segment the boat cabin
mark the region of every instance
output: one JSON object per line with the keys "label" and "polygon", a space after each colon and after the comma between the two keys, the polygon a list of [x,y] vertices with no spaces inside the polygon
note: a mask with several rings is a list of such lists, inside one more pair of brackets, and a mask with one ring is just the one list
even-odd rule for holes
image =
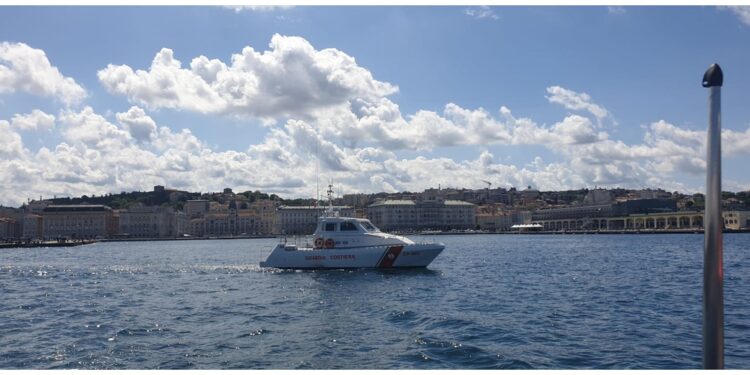
{"label": "boat cabin", "polygon": [[319,220],[315,235],[329,236],[344,235],[370,233],[376,233],[381,231],[376,227],[367,219],[332,217],[324,217]]}

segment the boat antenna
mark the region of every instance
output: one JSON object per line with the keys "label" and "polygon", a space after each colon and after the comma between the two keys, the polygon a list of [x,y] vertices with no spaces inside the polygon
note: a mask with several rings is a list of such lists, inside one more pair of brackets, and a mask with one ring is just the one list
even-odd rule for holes
{"label": "boat antenna", "polygon": [[315,142],[315,150],[316,154],[315,161],[316,186],[315,207],[317,207],[319,203],[320,199],[319,180],[319,142]]}
{"label": "boat antenna", "polygon": [[328,206],[327,211],[329,216],[334,216],[333,201],[332,203],[333,197],[333,192],[334,194],[333,188],[333,184],[329,183],[327,192],[328,202]]}
{"label": "boat antenna", "polygon": [[712,64],[704,74],[702,86],[710,89],[709,98],[709,119],[707,139],[707,172],[705,206],[703,298],[703,369],[724,369],[724,327],[723,278],[723,226],[721,192],[721,87],[723,83],[723,73],[718,64]]}

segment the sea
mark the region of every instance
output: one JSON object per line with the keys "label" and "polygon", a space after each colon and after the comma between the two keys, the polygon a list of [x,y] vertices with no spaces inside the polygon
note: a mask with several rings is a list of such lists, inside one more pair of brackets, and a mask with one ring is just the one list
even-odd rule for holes
{"label": "sea", "polygon": [[[0,369],[590,369],[694,369],[702,367],[702,285],[703,235],[695,234],[588,235],[456,235],[413,237],[418,241],[442,241],[447,249],[425,269],[280,271],[259,269],[258,262],[265,258],[279,239],[130,242],[110,242],[67,248],[0,249]],[[725,234],[724,239],[725,290],[725,363],[727,368],[750,369],[750,234]]]}

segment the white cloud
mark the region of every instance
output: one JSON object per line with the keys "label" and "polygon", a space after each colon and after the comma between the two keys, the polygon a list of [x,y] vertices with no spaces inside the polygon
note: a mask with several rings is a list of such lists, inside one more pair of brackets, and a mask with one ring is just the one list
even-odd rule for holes
{"label": "white cloud", "polygon": [[61,111],[58,118],[61,124],[61,129],[63,137],[69,142],[73,144],[83,144],[88,147],[105,152],[120,150],[125,145],[129,143],[132,139],[128,132],[121,129],[115,125],[110,123],[102,116],[94,112],[92,108],[87,106],[80,112],[68,110]]}
{"label": "white cloud", "polygon": [[607,138],[607,134],[603,132],[597,132],[589,119],[576,115],[572,115],[548,128],[540,126],[528,118],[516,119],[508,108],[502,106],[501,114],[505,117],[512,136],[512,144],[521,145],[539,144],[555,149],[563,145],[593,143],[605,140]]}
{"label": "white cloud", "polygon": [[136,106],[132,106],[126,113],[117,113],[116,117],[118,121],[130,134],[136,140],[143,142],[148,142],[156,136],[156,125],[153,119],[147,115],[144,110]]}
{"label": "white cloud", "polygon": [[550,94],[547,98],[551,103],[559,104],[565,107],[566,109],[578,111],[583,110],[588,112],[595,116],[599,121],[608,115],[608,113],[606,109],[592,102],[591,97],[585,93],[580,93],[558,86],[552,86],[547,88],[547,93]]}
{"label": "white cloud", "polygon": [[[202,56],[193,59],[189,68],[182,66],[169,49],[161,49],[147,71],[111,65],[99,72],[99,78],[109,91],[127,96],[135,104],[125,111],[102,116],[89,106],[79,110],[63,109],[55,116],[36,110],[0,122],[0,183],[10,191],[1,203],[17,204],[27,196],[75,195],[143,189],[158,184],[194,191],[216,191],[229,185],[237,190],[257,189],[293,197],[314,195],[315,171],[319,163],[321,180],[333,179],[341,192],[416,191],[436,185],[482,187],[481,179],[491,181],[498,186],[534,186],[541,189],[565,189],[592,186],[661,187],[673,190],[697,190],[675,182],[680,176],[704,173],[705,132],[685,129],[660,120],[645,127],[642,143],[628,144],[616,139],[594,123],[612,115],[587,95],[556,86],[547,87],[548,100],[575,112],[550,125],[539,124],[529,117],[516,116],[505,106],[494,114],[482,108],[466,108],[448,102],[441,111],[420,110],[403,115],[398,105],[387,97],[398,88],[375,80],[370,72],[356,64],[353,58],[334,49],[316,50],[305,39],[275,35],[269,51],[258,53],[248,46],[228,63]],[[156,122],[147,113],[149,109],[170,108],[230,116],[251,116],[269,120],[268,126],[253,130],[266,132],[264,139],[244,150],[215,151],[188,129],[174,129]],[[536,158],[526,166],[505,163],[508,147],[544,146],[556,156],[552,163]],[[63,137],[58,145],[33,152],[25,148],[19,130],[50,129]],[[750,127],[745,132],[725,129],[723,135],[725,158],[750,153]],[[438,150],[437,154],[454,146],[473,146],[478,152],[459,161],[445,156],[415,157],[413,151]]]}
{"label": "white cloud", "polygon": [[183,68],[181,62],[174,58],[172,49],[164,48],[157,54],[148,70],[134,70],[126,65],[110,65],[98,72],[98,78],[109,92],[125,96],[133,103],[150,109],[163,108],[182,109],[205,113],[264,118],[277,118],[287,116],[299,116],[307,118],[319,110],[335,106],[348,105],[350,101],[359,99],[374,100],[397,92],[398,88],[388,83],[377,81],[367,69],[360,67],[352,57],[334,48],[317,50],[303,38],[282,36],[277,34],[272,37],[268,50],[261,53],[248,46],[239,53],[232,56],[230,64],[203,56],[193,58],[189,69]]}
{"label": "white cloud", "polygon": [[33,111],[27,114],[15,114],[11,120],[11,127],[24,130],[52,130],[55,124],[55,117],[35,108]]}
{"label": "white cloud", "polygon": [[0,156],[4,159],[14,159],[22,157],[25,153],[21,136],[11,128],[11,126],[8,121],[0,120],[0,139],[3,139],[0,143]]}
{"label": "white cloud", "polygon": [[26,92],[36,95],[56,98],[68,105],[79,103],[87,96],[86,91],[71,78],[61,74],[57,67],[51,65],[44,51],[33,48],[23,43],[14,43],[2,42],[0,46],[0,93]]}
{"label": "white cloud", "polygon": [[495,20],[499,19],[498,15],[494,11],[493,9],[488,6],[477,6],[479,7],[474,7],[463,9],[463,13],[468,16],[477,19],[491,19]]}
{"label": "white cloud", "polygon": [[729,10],[737,16],[740,21],[746,25],[750,26],[750,6],[723,6],[718,8],[720,9]]}
{"label": "white cloud", "polygon": [[[17,204],[28,196],[76,195],[144,189],[160,184],[192,191],[217,191],[229,185],[237,190],[257,189],[292,197],[313,195],[316,165],[320,159],[320,180],[333,179],[338,191],[350,192],[397,191],[417,191],[438,185],[480,187],[484,179],[505,187],[530,185],[543,190],[578,188],[590,186],[659,187],[684,191],[692,189],[675,182],[675,176],[685,173],[702,173],[704,149],[703,132],[681,129],[664,121],[655,122],[646,129],[643,144],[628,145],[597,132],[589,119],[573,114],[551,126],[538,126],[529,118],[515,118],[506,107],[501,108],[501,119],[495,119],[482,109],[470,110],[449,103],[442,114],[423,111],[404,123],[415,134],[439,133],[431,145],[479,143],[478,135],[500,133],[489,143],[506,147],[527,144],[543,145],[559,155],[559,161],[546,162],[539,157],[525,167],[503,163],[485,148],[466,160],[456,160],[446,157],[403,157],[381,146],[349,145],[340,138],[323,135],[331,130],[302,120],[289,120],[281,126],[268,128],[265,139],[243,151],[214,151],[187,129],[175,130],[159,125],[142,109],[136,106],[116,115],[119,125],[112,123],[89,107],[77,111],[63,110],[56,119],[65,141],[50,149],[44,147],[35,153],[24,148],[21,138],[8,121],[0,121],[0,137],[7,141],[0,144],[0,182],[10,191],[1,204]],[[744,155],[750,151],[750,132],[724,131],[725,155]],[[387,115],[389,110],[374,108],[359,113]],[[148,132],[131,132],[133,128],[144,124]],[[425,146],[427,142],[419,141],[412,146]],[[399,130],[382,126],[390,131]]]}

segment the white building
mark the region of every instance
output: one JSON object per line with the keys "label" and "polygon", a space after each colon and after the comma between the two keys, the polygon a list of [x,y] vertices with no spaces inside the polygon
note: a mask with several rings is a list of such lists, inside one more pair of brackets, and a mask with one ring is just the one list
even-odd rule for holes
{"label": "white building", "polygon": [[476,225],[476,205],[467,202],[454,200],[438,200],[417,201],[407,200],[388,200],[376,202],[368,207],[367,217],[377,226],[385,231],[429,229],[438,230],[465,229],[474,229]]}

